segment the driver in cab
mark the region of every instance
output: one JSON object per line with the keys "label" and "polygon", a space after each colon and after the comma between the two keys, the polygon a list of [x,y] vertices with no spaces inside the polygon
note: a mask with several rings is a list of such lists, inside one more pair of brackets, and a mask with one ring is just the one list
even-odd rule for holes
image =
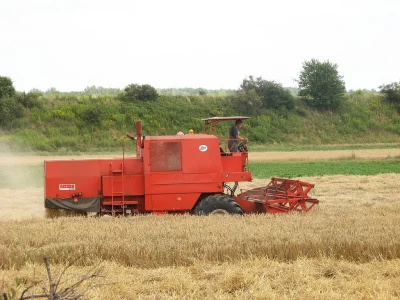
{"label": "driver in cab", "polygon": [[230,128],[229,133],[228,147],[231,152],[238,152],[238,141],[248,141],[248,138],[244,138],[240,136],[240,132],[239,129],[241,128],[242,124],[242,120],[239,119],[235,121],[235,125]]}

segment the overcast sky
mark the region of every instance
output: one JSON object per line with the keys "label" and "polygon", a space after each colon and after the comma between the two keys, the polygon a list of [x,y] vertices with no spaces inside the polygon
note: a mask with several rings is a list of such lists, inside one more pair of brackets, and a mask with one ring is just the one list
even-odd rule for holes
{"label": "overcast sky", "polygon": [[296,81],[303,61],[313,58],[332,61],[338,64],[340,74],[344,76],[347,89],[376,88],[382,84],[400,80],[400,0],[337,0],[333,1],[315,0],[236,1],[208,0],[145,0],[141,1],[123,0],[0,0],[0,76],[9,76],[20,91],[36,88],[43,90],[54,87],[62,91],[81,90],[90,85],[121,88],[130,83],[149,83],[157,88],[180,87],[202,87],[210,89],[229,88],[238,88],[242,80],[249,75],[261,76],[265,79],[279,82],[286,86],[296,86]]}

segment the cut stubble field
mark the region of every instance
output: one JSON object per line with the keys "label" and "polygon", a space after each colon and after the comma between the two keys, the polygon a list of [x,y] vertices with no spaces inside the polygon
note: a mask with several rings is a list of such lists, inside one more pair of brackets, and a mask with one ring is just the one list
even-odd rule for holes
{"label": "cut stubble field", "polygon": [[[46,278],[42,258],[45,254],[51,259],[55,273],[60,272],[67,263],[81,257],[68,272],[68,276],[86,273],[93,265],[102,264],[104,277],[98,283],[112,283],[111,285],[99,286],[87,293],[88,299],[289,299],[340,299],[344,298],[363,299],[387,299],[400,297],[400,196],[400,174],[378,174],[374,175],[341,175],[302,177],[306,181],[316,183],[312,194],[321,201],[318,208],[306,214],[234,216],[146,216],[123,218],[76,218],[43,219],[42,187],[31,186],[24,189],[1,189],[2,195],[12,201],[6,210],[0,210],[0,279],[4,281],[6,289],[16,288],[15,278],[24,283],[16,289],[22,291],[24,287],[37,280]],[[257,178],[252,183],[242,184],[242,189],[264,185],[268,180]],[[38,218],[26,219],[30,214],[24,212],[25,208]]]}

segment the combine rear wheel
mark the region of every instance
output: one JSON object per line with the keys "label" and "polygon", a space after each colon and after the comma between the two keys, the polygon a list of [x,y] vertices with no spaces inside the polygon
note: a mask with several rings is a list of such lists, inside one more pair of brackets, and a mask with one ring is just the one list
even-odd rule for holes
{"label": "combine rear wheel", "polygon": [[199,202],[195,209],[195,214],[199,215],[222,214],[235,214],[242,215],[243,212],[239,205],[233,199],[226,195],[222,194],[216,194],[208,196]]}

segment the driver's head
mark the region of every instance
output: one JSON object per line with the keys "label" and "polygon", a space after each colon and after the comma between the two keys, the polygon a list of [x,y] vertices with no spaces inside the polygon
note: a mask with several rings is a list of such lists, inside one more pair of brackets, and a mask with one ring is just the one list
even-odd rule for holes
{"label": "driver's head", "polygon": [[239,119],[235,121],[235,126],[240,129],[242,125],[242,120]]}

